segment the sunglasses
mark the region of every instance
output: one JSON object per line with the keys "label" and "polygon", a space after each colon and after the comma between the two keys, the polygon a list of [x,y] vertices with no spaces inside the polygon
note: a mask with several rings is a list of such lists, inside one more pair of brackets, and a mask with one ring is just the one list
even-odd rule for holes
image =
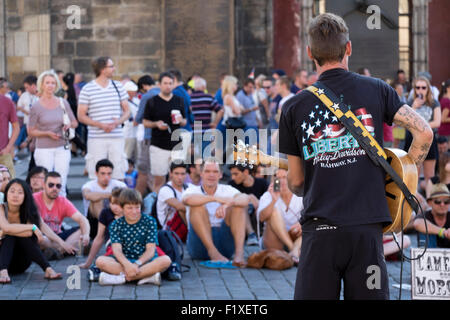
{"label": "sunglasses", "polygon": [[450,204],[450,199],[448,200],[433,200],[434,204],[439,205],[443,203],[446,204],[444,205]]}
{"label": "sunglasses", "polygon": [[265,90],[272,88],[269,86],[263,86],[263,89],[267,89]]}
{"label": "sunglasses", "polygon": [[428,88],[425,86],[416,86],[415,89],[418,90],[423,89],[421,90],[425,90]]}
{"label": "sunglasses", "polygon": [[48,183],[48,187],[51,188],[57,187],[55,188],[60,189],[61,189],[62,185],[58,183],[59,184],[52,183]]}

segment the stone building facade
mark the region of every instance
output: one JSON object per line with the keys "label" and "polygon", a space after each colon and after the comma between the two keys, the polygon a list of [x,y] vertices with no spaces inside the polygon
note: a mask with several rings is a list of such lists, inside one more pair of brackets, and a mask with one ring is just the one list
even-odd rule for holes
{"label": "stone building facade", "polygon": [[[391,78],[399,65],[398,31],[383,25],[382,30],[371,31],[358,27],[365,24],[366,16],[352,10],[357,2],[353,0],[332,1],[328,0],[201,0],[188,1],[179,0],[0,0],[0,75],[5,75],[18,87],[25,74],[37,74],[50,68],[83,73],[87,79],[92,79],[91,60],[99,55],[109,55],[115,60],[117,76],[126,73],[136,79],[145,72],[156,76],[162,71],[172,67],[180,68],[186,78],[196,72],[207,79],[210,91],[217,89],[220,73],[232,73],[242,80],[254,67],[256,74],[263,73],[268,74],[272,68],[283,68],[290,76],[299,66],[312,71],[313,65],[306,56],[306,27],[313,16],[322,9],[344,15],[351,28],[351,37],[355,51],[351,61],[352,71],[363,66],[369,68],[376,77]],[[397,1],[407,1],[411,8],[411,25],[410,50],[411,76],[422,70],[428,70],[437,76],[432,79],[435,85],[447,77],[449,59],[445,59],[449,50],[449,21],[443,14],[449,11],[450,0],[373,0],[395,20],[399,18]],[[77,18],[76,11],[67,10],[74,5],[79,12],[79,27],[72,24]]]}

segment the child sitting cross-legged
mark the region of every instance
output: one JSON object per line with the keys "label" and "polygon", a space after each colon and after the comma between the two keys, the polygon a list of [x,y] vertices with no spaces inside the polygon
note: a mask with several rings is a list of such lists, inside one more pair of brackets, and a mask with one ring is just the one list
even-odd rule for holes
{"label": "child sitting cross-legged", "polygon": [[125,189],[121,191],[119,198],[119,203],[123,211],[124,216],[116,220],[110,225],[109,231],[112,244],[113,256],[101,256],[96,261],[96,265],[101,271],[99,279],[99,285],[113,285],[124,284],[125,282],[138,281],[138,285],[149,283],[157,285],[161,285],[161,277],[160,273],[166,270],[171,264],[171,259],[167,256],[158,256],[156,249],[157,241],[157,225],[156,220],[152,217],[141,213],[142,198],[139,192],[132,189]]}

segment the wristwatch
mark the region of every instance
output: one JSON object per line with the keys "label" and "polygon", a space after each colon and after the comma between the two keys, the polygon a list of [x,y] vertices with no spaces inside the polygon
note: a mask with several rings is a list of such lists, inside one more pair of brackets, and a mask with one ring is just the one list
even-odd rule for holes
{"label": "wristwatch", "polygon": [[140,268],[142,266],[142,262],[138,260],[137,259],[134,263],[138,265]]}

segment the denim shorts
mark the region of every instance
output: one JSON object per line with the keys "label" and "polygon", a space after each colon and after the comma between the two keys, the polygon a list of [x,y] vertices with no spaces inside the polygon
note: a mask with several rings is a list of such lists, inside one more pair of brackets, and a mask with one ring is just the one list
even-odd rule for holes
{"label": "denim shorts", "polygon": [[[220,227],[212,227],[212,234],[213,242],[215,246],[222,255],[231,260],[235,250],[234,239],[229,226],[223,220]],[[198,236],[195,232],[191,224],[190,223],[188,234],[187,241],[186,245],[189,253],[192,259],[205,260],[209,260],[210,258],[205,247],[202,242]]]}

